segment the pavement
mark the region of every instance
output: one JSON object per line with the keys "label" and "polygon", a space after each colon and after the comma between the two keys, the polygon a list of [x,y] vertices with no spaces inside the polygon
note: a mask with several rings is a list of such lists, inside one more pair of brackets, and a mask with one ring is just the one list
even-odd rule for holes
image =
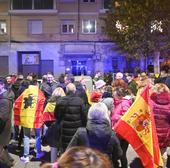
{"label": "pavement", "polygon": [[[15,166],[12,167],[15,168],[39,168],[42,163],[46,162],[50,162],[50,148],[49,146],[43,147],[45,146],[42,146],[42,150],[43,150],[45,154],[44,157],[41,158],[41,160],[36,159],[35,154],[36,156],[36,152],[34,151],[34,147],[35,145],[33,141],[30,145],[30,162],[26,163],[24,163],[20,161],[20,157],[22,156],[23,152],[23,146],[19,149],[18,150],[17,144],[13,143],[9,145],[9,151],[12,156],[15,160]],[[129,164],[129,168],[142,168],[144,167],[140,165],[140,161],[137,157],[137,155],[131,146],[129,145],[127,153],[128,162]],[[0,168],[8,168],[3,165],[0,165]],[[170,168],[170,164],[169,166],[166,168]],[[170,151],[170,147],[168,150]],[[166,154],[165,155],[166,157]]]}

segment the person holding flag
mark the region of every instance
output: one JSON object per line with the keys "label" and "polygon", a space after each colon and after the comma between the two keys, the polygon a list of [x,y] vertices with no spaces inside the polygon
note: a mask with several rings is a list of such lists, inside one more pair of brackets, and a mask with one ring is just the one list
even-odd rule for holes
{"label": "person holding flag", "polygon": [[[114,103],[114,107],[112,111],[112,118],[111,116],[112,124],[113,131],[116,124],[120,119],[127,111],[130,107],[132,103],[132,98],[130,93],[127,89],[120,87],[118,87],[114,89],[113,93]],[[123,153],[123,154],[120,159],[121,163],[121,166],[124,168],[128,168],[128,161],[126,155],[126,154],[128,147],[129,144],[128,143],[126,140],[120,137],[119,138],[120,143]]]}
{"label": "person holding flag", "polygon": [[156,129],[153,113],[152,107],[152,103],[151,103],[149,94],[150,88],[149,84],[143,90],[137,97],[135,101],[132,105],[124,115],[118,122],[115,126],[114,128],[117,134],[127,141],[129,142],[139,156],[141,160],[144,167],[147,168],[157,168],[164,165],[163,164],[163,163],[159,147],[158,139]]}
{"label": "person holding flag", "polygon": [[15,125],[21,126],[23,127],[24,135],[23,142],[24,140],[24,154],[22,158],[21,156],[21,161],[23,161],[25,163],[29,162],[29,142],[31,134],[31,129],[35,129],[36,143],[36,148],[37,152],[36,154],[36,158],[40,158],[43,156],[43,152],[41,150],[41,133],[43,122],[43,110],[45,99],[44,95],[40,89],[39,90],[38,84],[36,80],[34,80],[30,86],[16,99],[14,106],[14,121]]}

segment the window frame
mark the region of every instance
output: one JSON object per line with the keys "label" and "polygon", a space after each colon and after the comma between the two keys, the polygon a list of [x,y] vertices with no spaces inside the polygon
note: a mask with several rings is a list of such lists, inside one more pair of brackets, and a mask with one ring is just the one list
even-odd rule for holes
{"label": "window frame", "polygon": [[[83,19],[82,21],[82,32],[81,30],[82,34],[96,34],[97,32],[97,20],[95,19]],[[83,31],[84,29],[84,21],[89,21],[87,22],[94,21],[95,21],[95,32],[85,32]]]}
{"label": "window frame", "polygon": [[[29,19],[27,22],[27,28],[28,32],[27,30],[28,35],[42,35],[43,33],[43,20],[41,19]],[[35,21],[40,22],[41,22],[41,33],[32,33],[32,28],[34,27],[30,26],[31,21],[32,22],[37,22]]]}
{"label": "window frame", "polygon": [[[75,21],[73,20],[62,20],[61,23],[61,34],[75,34]],[[67,32],[63,32],[63,26],[66,25],[67,25]],[[73,32],[69,32],[69,26],[72,25],[73,25]]]}
{"label": "window frame", "polygon": [[5,33],[1,33],[1,32],[0,30],[0,35],[6,35],[7,34],[7,24],[6,20],[0,20],[0,25],[0,29],[2,29],[4,28],[1,28],[1,25],[4,24],[5,24],[5,27],[6,31],[3,32]]}

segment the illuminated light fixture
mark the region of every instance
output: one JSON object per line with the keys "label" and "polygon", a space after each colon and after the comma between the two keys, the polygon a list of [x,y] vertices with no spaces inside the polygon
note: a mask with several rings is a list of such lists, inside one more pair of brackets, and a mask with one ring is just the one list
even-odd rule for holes
{"label": "illuminated light fixture", "polygon": [[92,28],[92,26],[89,22],[86,26],[86,29],[91,30]]}
{"label": "illuminated light fixture", "polygon": [[151,33],[155,31],[158,31],[162,33],[163,31],[162,25],[162,21],[154,20],[156,21],[152,21],[151,24]]}
{"label": "illuminated light fixture", "polygon": [[72,27],[71,29],[71,33],[74,33],[74,29]]}

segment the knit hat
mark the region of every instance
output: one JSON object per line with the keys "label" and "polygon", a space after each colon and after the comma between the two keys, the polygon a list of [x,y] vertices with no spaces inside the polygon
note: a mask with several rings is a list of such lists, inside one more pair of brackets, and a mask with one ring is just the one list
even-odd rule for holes
{"label": "knit hat", "polygon": [[91,103],[92,102],[96,102],[94,103],[100,102],[98,101],[102,98],[102,94],[100,92],[94,91],[93,91],[90,96]]}
{"label": "knit hat", "polygon": [[102,87],[106,85],[106,84],[103,80],[99,80],[95,82],[96,89],[100,89]]}

